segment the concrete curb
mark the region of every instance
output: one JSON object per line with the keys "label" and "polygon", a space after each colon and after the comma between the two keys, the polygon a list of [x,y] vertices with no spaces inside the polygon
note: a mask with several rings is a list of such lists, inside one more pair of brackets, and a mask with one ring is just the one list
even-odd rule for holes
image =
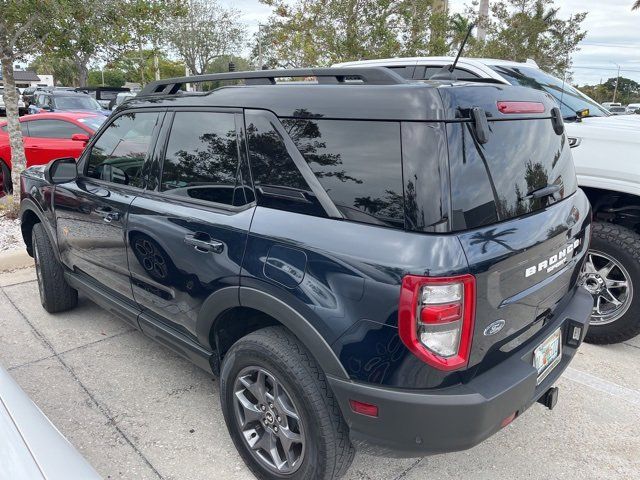
{"label": "concrete curb", "polygon": [[3,252],[0,252],[0,272],[10,271],[29,267],[33,266],[33,259],[28,254],[24,248],[19,250],[11,250]]}

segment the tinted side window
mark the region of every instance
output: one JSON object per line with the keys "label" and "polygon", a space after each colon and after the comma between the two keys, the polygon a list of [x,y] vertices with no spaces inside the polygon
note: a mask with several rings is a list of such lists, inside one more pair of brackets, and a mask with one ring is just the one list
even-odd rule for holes
{"label": "tinted side window", "polygon": [[77,133],[86,134],[84,130],[77,126],[69,122],[58,120],[32,120],[28,122],[25,122],[29,124],[29,137],[45,138],[70,139],[72,135]]}
{"label": "tinted side window", "polygon": [[342,214],[352,220],[401,228],[404,228],[404,211],[400,135],[400,124],[395,122],[328,120],[308,120],[296,119],[282,121],[286,129],[323,187]]}
{"label": "tinted side window", "polygon": [[141,171],[151,143],[153,132],[159,117],[159,112],[130,112],[119,116],[106,128],[93,146],[88,158],[86,176],[93,178],[120,184],[142,187],[142,180]]}
{"label": "tinted side window", "polygon": [[169,194],[230,205],[243,205],[245,203],[243,189],[237,188],[238,164],[238,155],[235,114],[231,113],[205,112],[177,112],[174,118],[163,165],[161,190]]}
{"label": "tinted side window", "polygon": [[247,141],[250,155],[251,172],[258,202],[262,206],[318,216],[326,216],[325,212],[287,151],[284,141],[274,126],[263,114],[247,112],[245,116]]}

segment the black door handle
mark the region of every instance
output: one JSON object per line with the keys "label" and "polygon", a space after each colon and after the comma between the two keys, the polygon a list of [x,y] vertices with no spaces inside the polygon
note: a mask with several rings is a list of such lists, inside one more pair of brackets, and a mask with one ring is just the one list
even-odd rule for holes
{"label": "black door handle", "polygon": [[200,233],[190,234],[185,235],[184,240],[185,243],[193,246],[195,250],[204,253],[210,252],[219,254],[223,252],[224,248],[224,244],[217,240],[211,239],[209,235]]}

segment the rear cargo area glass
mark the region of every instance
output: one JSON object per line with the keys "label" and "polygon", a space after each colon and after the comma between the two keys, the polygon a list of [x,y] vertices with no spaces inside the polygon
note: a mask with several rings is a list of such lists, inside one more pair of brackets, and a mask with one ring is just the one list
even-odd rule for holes
{"label": "rear cargo area glass", "polygon": [[[488,142],[480,145],[475,138],[472,122],[450,123],[447,128],[449,151],[452,214],[451,229],[457,231],[483,226],[521,216],[540,210],[573,194],[577,188],[574,167],[565,135],[558,135],[554,132],[551,119],[543,119],[490,121]],[[552,185],[560,187],[553,195],[537,198],[532,192]]]}

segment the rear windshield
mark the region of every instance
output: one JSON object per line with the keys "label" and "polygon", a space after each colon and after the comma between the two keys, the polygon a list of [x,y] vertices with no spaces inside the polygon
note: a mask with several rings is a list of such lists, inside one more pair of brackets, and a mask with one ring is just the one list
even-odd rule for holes
{"label": "rear windshield", "polygon": [[[574,168],[566,136],[554,133],[551,119],[497,121],[489,122],[490,128],[488,142],[480,146],[474,138],[472,123],[452,123],[447,126],[448,132],[450,172],[451,180],[452,230],[462,230],[487,225],[531,213],[559,201],[575,192],[577,188]],[[549,186],[552,195],[542,196],[533,193]]]}

